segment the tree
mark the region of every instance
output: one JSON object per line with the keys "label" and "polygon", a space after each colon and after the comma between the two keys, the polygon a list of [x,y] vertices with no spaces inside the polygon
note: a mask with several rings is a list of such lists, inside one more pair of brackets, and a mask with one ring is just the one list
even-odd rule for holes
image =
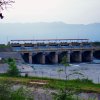
{"label": "tree", "polygon": [[67,61],[67,57],[65,55],[62,59],[61,64],[64,65],[65,69],[66,81],[67,79],[67,67],[70,66],[68,62]]}
{"label": "tree", "polygon": [[15,2],[11,0],[0,0],[0,18],[3,19],[4,17],[1,11],[5,9],[7,9],[7,7],[13,5],[11,4]]}
{"label": "tree", "polygon": [[61,72],[63,72],[63,69],[58,69],[57,71],[59,76],[59,80],[60,78]]}
{"label": "tree", "polygon": [[9,66],[9,68],[7,72],[8,75],[11,76],[19,76],[19,74],[20,74],[15,62],[15,60],[11,58],[8,58],[6,61]]}
{"label": "tree", "polygon": [[67,60],[67,57],[65,55],[62,59],[61,64],[63,64],[65,68],[65,70],[66,80],[68,80],[69,76],[78,75],[82,76],[83,78],[84,76],[82,73],[75,71],[69,74],[67,74],[67,67],[70,66],[70,65]]}

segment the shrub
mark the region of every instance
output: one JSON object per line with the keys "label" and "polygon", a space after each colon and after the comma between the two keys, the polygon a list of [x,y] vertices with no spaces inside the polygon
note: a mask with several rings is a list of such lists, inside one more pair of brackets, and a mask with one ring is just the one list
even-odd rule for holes
{"label": "shrub", "polygon": [[20,74],[15,62],[15,60],[11,58],[8,58],[6,61],[7,65],[8,63],[9,68],[7,72],[7,75],[12,76],[19,76]]}
{"label": "shrub", "polygon": [[76,100],[73,98],[74,92],[75,91],[70,90],[62,89],[57,92],[59,93],[54,93],[52,94],[54,99],[55,100]]}
{"label": "shrub", "polygon": [[26,88],[26,89],[22,87],[16,88],[12,87],[14,86],[10,84],[10,86],[8,82],[0,82],[0,100],[34,100],[34,98],[31,92]]}

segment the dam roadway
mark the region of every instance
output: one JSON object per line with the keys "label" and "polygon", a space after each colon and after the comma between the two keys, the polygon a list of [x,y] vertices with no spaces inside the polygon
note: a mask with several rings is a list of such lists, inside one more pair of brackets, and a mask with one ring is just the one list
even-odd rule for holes
{"label": "dam roadway", "polygon": [[96,59],[100,59],[100,47],[94,46],[90,43],[88,39],[44,39],[42,40],[12,40],[11,39],[10,44],[12,47],[14,52],[19,52],[26,63],[35,64],[56,64],[60,63],[63,57],[65,56],[67,57],[67,61],[70,63],[71,62],[78,62],[76,63],[85,62],[89,62],[93,61],[94,57]]}

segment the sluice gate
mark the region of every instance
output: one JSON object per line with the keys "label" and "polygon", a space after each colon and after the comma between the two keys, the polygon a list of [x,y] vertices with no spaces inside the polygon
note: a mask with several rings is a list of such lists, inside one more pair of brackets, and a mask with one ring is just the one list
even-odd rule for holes
{"label": "sluice gate", "polygon": [[22,56],[22,57],[26,63],[41,64],[56,64],[60,63],[63,57],[66,56],[69,63],[74,62],[72,63],[77,62],[77,63],[84,62],[89,62],[93,61],[93,58],[100,59],[100,48],[99,46],[97,47],[92,46],[88,39],[43,39],[41,40],[12,40],[11,39],[10,44],[14,52],[19,52]]}

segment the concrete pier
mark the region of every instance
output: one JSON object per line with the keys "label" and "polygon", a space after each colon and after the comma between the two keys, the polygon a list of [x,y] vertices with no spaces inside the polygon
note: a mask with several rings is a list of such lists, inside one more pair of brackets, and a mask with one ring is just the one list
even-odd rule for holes
{"label": "concrete pier", "polygon": [[58,52],[55,53],[55,58],[54,63],[57,64],[58,62]]}
{"label": "concrete pier", "polygon": [[32,53],[29,53],[29,63],[32,64]]}
{"label": "concrete pier", "polygon": [[71,51],[68,51],[67,54],[67,62],[70,63],[70,59],[71,55],[70,57]]}
{"label": "concrete pier", "polygon": [[45,64],[45,53],[42,53],[41,62],[41,64]]}
{"label": "concrete pier", "polygon": [[82,62],[82,51],[80,51],[79,54],[79,62]]}
{"label": "concrete pier", "polygon": [[93,51],[92,49],[90,56],[90,60],[93,61]]}

